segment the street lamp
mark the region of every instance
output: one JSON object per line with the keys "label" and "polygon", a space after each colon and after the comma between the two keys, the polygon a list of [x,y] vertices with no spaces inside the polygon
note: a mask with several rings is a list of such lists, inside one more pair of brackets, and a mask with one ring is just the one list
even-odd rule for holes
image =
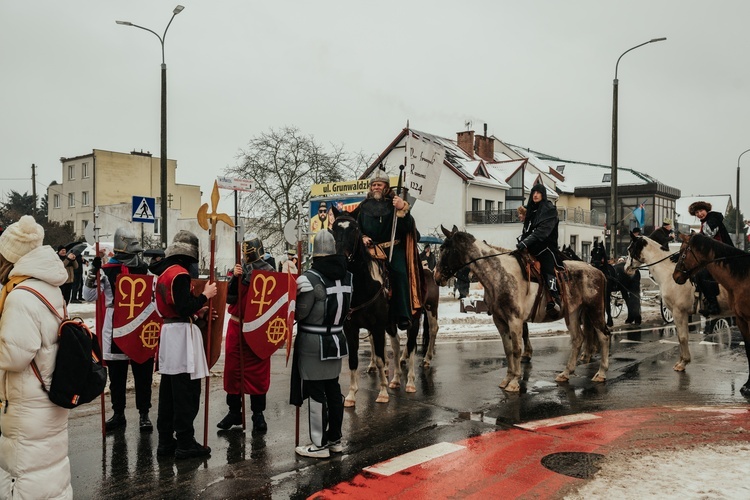
{"label": "street lamp", "polygon": [[617,199],[618,195],[617,190],[617,167],[618,125],[618,80],[617,75],[619,63],[624,55],[633,50],[645,45],[656,42],[665,41],[667,38],[656,38],[635,46],[622,53],[617,60],[615,72],[615,77],[613,81],[613,100],[612,123],[611,172],[611,187],[610,214],[611,218],[610,227],[610,251],[612,259],[616,259],[616,244],[617,240],[616,235],[618,223],[617,208]]}
{"label": "street lamp", "polygon": [[173,18],[185,8],[178,4],[174,9],[172,17],[166,27],[162,36],[148,28],[134,24],[128,21],[116,21],[117,24],[127,26],[135,27],[149,32],[153,34],[158,38],[161,45],[162,60],[161,69],[161,145],[160,162],[161,202],[160,206],[161,224],[160,230],[162,247],[166,248],[168,244],[167,231],[167,184],[168,180],[167,169],[167,86],[166,82],[167,74],[167,68],[165,62],[165,56],[164,47],[166,35]]}
{"label": "street lamp", "polygon": [[750,149],[747,149],[740,154],[738,158],[737,167],[736,192],[736,205],[735,209],[736,227],[736,239],[738,248],[744,250],[745,248],[744,243],[741,239],[740,235],[741,225],[741,221],[739,205],[740,201],[740,160],[742,156],[746,153],[750,152]]}

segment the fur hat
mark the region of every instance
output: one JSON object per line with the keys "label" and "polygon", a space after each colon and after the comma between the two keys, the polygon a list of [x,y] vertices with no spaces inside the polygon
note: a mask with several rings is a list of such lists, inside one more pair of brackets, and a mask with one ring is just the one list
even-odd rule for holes
{"label": "fur hat", "polygon": [[672,225],[673,221],[671,218],[666,218],[666,216],[663,220],[662,226]]}
{"label": "fur hat", "polygon": [[637,235],[641,235],[641,228],[639,227],[634,227],[631,233]]}
{"label": "fur hat", "polygon": [[333,235],[327,230],[323,229],[318,232],[313,241],[313,257],[322,257],[336,254],[336,244]]}
{"label": "fur hat", "polygon": [[191,258],[197,263],[198,261],[199,241],[196,235],[189,231],[181,230],[174,237],[171,245],[166,249],[165,254],[166,257],[170,257],[174,255],[183,255]]}
{"label": "fur hat", "polygon": [[712,210],[712,204],[704,201],[698,201],[691,204],[688,209],[690,215],[696,216],[696,211],[703,209],[708,212]]}
{"label": "fur hat", "polygon": [[32,216],[24,215],[19,221],[8,226],[0,236],[0,252],[6,260],[15,264],[19,259],[32,250],[41,246],[44,238],[44,229],[35,220]]}

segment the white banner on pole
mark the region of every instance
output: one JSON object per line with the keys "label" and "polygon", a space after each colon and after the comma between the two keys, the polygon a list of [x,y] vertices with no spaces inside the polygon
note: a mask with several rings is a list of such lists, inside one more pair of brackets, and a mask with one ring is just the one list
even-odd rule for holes
{"label": "white banner on pole", "polygon": [[445,156],[445,147],[425,137],[415,137],[410,130],[407,143],[407,164],[406,185],[410,194],[416,198],[429,203],[434,203],[437,187],[442,170]]}

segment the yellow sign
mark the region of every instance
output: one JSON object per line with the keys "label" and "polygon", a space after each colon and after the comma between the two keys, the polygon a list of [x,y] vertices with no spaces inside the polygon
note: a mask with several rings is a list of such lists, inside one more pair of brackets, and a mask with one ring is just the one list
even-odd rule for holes
{"label": "yellow sign", "polygon": [[[351,180],[318,184],[311,185],[311,197],[322,196],[329,196],[341,194],[364,192],[369,191],[369,179],[358,179],[354,180]],[[391,186],[395,187],[398,181],[398,176],[394,176],[390,178]]]}

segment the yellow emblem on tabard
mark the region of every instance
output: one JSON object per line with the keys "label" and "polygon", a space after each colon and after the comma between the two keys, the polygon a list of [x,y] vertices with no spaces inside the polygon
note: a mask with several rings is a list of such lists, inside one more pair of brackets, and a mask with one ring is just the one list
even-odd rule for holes
{"label": "yellow emblem on tabard", "polygon": [[288,331],[286,321],[282,318],[276,318],[270,322],[266,331],[267,338],[270,343],[276,345],[283,341],[286,337]]}
{"label": "yellow emblem on tabard", "polygon": [[153,349],[157,346],[159,339],[160,330],[160,326],[158,322],[151,321],[143,326],[140,336],[141,341],[144,347],[149,349]]}
{"label": "yellow emblem on tabard", "polygon": [[[263,300],[272,293],[276,286],[276,279],[272,276],[268,276],[261,274],[254,274],[253,279],[253,290],[255,299],[250,302],[252,304],[259,304],[257,315],[259,317],[264,313],[264,306],[270,305],[272,303],[271,299]],[[258,285],[260,281],[263,285]]]}
{"label": "yellow emblem on tabard", "polygon": [[[130,302],[121,302],[116,305],[129,308],[129,313],[126,319],[132,319],[135,315],[134,310],[143,306],[143,302],[136,303],[135,300],[141,296],[146,289],[146,281],[142,278],[133,278],[130,276],[123,276],[119,278],[118,286],[119,290],[122,295],[129,298]],[[127,282],[130,286],[128,292],[125,291],[123,285]],[[136,290],[140,287],[140,291]]]}

